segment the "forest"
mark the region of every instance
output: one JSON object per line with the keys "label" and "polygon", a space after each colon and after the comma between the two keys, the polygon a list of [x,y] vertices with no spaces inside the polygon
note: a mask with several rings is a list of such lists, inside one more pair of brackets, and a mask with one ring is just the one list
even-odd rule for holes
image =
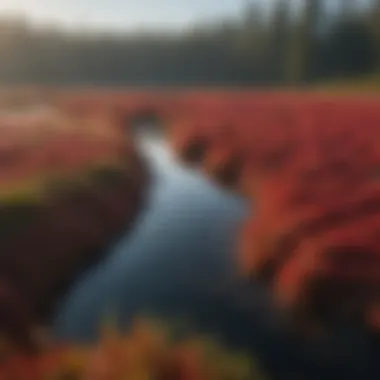
{"label": "forest", "polygon": [[246,3],[239,17],[212,21],[174,32],[159,30],[128,32],[81,30],[69,31],[59,27],[46,25],[37,25],[22,17],[3,17],[0,21],[0,84],[44,84],[54,85],[71,84],[123,86],[185,86],[189,85],[262,86],[306,85],[336,78],[356,77],[380,71],[380,0],[373,0],[364,6],[362,1],[343,0],[333,13],[324,0],[307,0],[295,8],[291,0],[277,0],[271,8],[261,7],[254,1]]}

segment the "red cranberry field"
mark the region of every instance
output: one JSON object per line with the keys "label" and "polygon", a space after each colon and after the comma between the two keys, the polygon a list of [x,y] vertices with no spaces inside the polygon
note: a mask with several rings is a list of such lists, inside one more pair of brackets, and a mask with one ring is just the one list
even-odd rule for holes
{"label": "red cranberry field", "polygon": [[379,303],[380,257],[380,173],[380,103],[378,99],[337,98],[307,94],[239,94],[208,97],[199,93],[198,98],[189,100],[189,108],[193,107],[193,113],[185,108],[186,117],[170,129],[169,134],[174,151],[186,163],[200,166],[206,174],[222,186],[242,194],[252,202],[252,215],[242,229],[237,259],[242,275],[255,277],[267,283],[280,303],[290,310],[298,322],[306,319],[310,323],[323,324],[330,319],[359,320],[375,331],[379,328],[376,318]]}
{"label": "red cranberry field", "polygon": [[[8,111],[12,107],[2,99],[5,111],[0,114],[0,224],[1,328],[12,341],[22,345],[33,344],[29,333],[48,318],[52,301],[63,292],[78,272],[94,260],[94,255],[134,219],[140,210],[149,181],[145,166],[134,144],[132,136],[136,120],[154,118],[159,121],[175,155],[185,165],[200,169],[216,184],[247,199],[251,214],[242,226],[234,257],[242,277],[259,280],[269,287],[279,306],[288,312],[298,326],[325,326],[332,322],[353,322],[365,326],[374,334],[380,331],[380,98],[342,97],[310,93],[174,91],[158,92],[69,92],[47,91],[42,97],[46,105],[55,107],[37,112]],[[208,377],[196,365],[192,352],[178,366],[189,369],[159,377],[163,379],[219,380],[218,375]],[[0,380],[12,378],[0,371]],[[86,373],[86,379],[98,378]],[[106,375],[102,379],[120,378]]]}
{"label": "red cranberry field", "polygon": [[77,275],[92,263],[97,261],[103,249],[126,229],[138,215],[143,203],[148,176],[144,161],[139,155],[133,144],[132,139],[110,115],[92,117],[80,117],[51,108],[30,110],[17,108],[3,111],[0,117],[1,142],[0,177],[1,188],[0,199],[0,248],[0,297],[1,301],[0,320],[1,330],[22,345],[31,343],[28,331],[32,326],[46,322],[50,315],[55,301],[64,294]]}

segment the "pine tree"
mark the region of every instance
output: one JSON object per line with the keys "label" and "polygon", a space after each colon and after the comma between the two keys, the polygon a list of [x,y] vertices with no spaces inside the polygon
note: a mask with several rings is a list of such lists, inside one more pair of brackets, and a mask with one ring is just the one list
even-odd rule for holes
{"label": "pine tree", "polygon": [[292,34],[292,38],[288,68],[288,77],[291,83],[299,84],[310,79],[312,75],[312,68],[314,45],[315,37],[317,33],[323,10],[323,4],[321,0],[304,0],[303,9],[301,13],[301,17],[297,20]]}

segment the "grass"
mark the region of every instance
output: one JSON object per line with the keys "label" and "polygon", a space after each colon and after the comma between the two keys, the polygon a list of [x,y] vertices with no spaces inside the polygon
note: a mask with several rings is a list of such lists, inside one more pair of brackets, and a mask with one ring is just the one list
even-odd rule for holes
{"label": "grass", "polygon": [[38,203],[43,202],[46,196],[53,194],[60,193],[66,190],[74,189],[78,186],[89,185],[96,185],[97,180],[102,181],[115,176],[121,175],[128,170],[123,163],[118,163],[111,161],[103,161],[99,162],[94,162],[86,168],[82,168],[75,172],[57,174],[56,172],[47,173],[43,173],[33,178],[26,178],[22,180],[6,184],[2,184],[0,191],[0,204],[7,205],[18,205],[26,203]]}
{"label": "grass", "polygon": [[363,76],[353,78],[345,78],[333,80],[327,83],[322,83],[315,86],[315,90],[324,92],[327,91],[336,93],[345,93],[349,94],[354,93],[367,93],[371,94],[376,93],[380,91],[380,73],[375,74]]}

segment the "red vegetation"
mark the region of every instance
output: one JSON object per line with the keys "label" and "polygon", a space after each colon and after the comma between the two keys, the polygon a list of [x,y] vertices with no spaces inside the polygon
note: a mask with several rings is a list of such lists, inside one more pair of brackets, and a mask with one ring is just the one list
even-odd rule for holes
{"label": "red vegetation", "polygon": [[[347,317],[355,312],[363,320],[376,322],[378,313],[380,276],[378,272],[380,252],[379,230],[380,198],[380,105],[378,99],[340,98],[294,93],[194,92],[158,94],[148,93],[112,94],[112,103],[118,105],[128,120],[143,110],[154,112],[165,121],[174,153],[187,164],[199,166],[219,184],[235,189],[255,202],[254,219],[248,222],[242,234],[238,257],[242,273],[266,280],[279,298],[293,310],[320,320],[339,314]],[[351,312],[339,313],[350,300],[351,308]]]}
{"label": "red vegetation", "polygon": [[[199,166],[217,183],[242,193],[255,204],[254,215],[247,223],[241,237],[238,259],[243,274],[260,278],[267,282],[281,302],[298,315],[321,322],[336,317],[360,319],[379,330],[380,242],[379,216],[380,212],[380,106],[378,99],[342,98],[295,93],[187,92],[168,91],[164,93],[144,92],[99,92],[56,95],[52,101],[72,116],[64,118],[50,117],[55,121],[42,122],[40,115],[26,121],[8,118],[0,124],[1,132],[6,131],[8,136],[0,145],[0,181],[10,187],[30,187],[38,193],[33,179],[54,178],[57,171],[70,178],[76,173],[80,175],[95,163],[113,167],[121,164],[129,175],[119,177],[117,184],[96,186],[88,179],[75,188],[73,197],[70,188],[55,195],[33,217],[35,221],[33,228],[22,230],[22,240],[4,239],[6,246],[1,240],[0,272],[8,281],[34,297],[32,301],[42,309],[68,276],[54,276],[64,262],[68,273],[85,264],[93,254],[95,247],[104,245],[109,236],[115,234],[135,215],[145,181],[144,166],[125,136],[135,119],[155,113],[165,124],[173,150],[186,164]],[[47,266],[29,272],[33,260],[39,260]],[[16,264],[14,257],[20,257],[33,249],[33,253]],[[73,252],[72,260],[66,257],[68,251]],[[28,128],[13,128],[24,124]]]}
{"label": "red vegetation", "polygon": [[[127,230],[128,226],[135,218],[143,205],[148,174],[144,163],[136,150],[130,137],[103,107],[102,115],[95,117],[60,113],[56,111],[46,110],[33,113],[29,111],[4,114],[0,119],[0,127],[2,138],[0,149],[0,270],[1,287],[0,302],[7,314],[0,314],[0,330],[22,345],[31,343],[26,333],[32,324],[44,322],[49,316],[57,299],[61,297],[80,272],[96,261],[107,245]],[[15,324],[24,326],[16,337],[12,327],[13,319]],[[22,308],[30,314],[30,318],[21,318],[25,313]]]}
{"label": "red vegetation", "polygon": [[[247,224],[242,233],[239,251],[239,261],[243,274],[266,280],[280,300],[298,315],[323,322],[336,317],[360,319],[372,324],[375,329],[379,328],[378,315],[380,275],[380,105],[377,99],[346,99],[322,97],[305,94],[242,94],[236,95],[213,95],[213,102],[205,93],[188,99],[189,111],[184,113],[184,123],[192,114],[193,129],[173,129],[173,143],[178,155],[187,161],[201,166],[205,172],[220,184],[232,187],[255,201],[254,216]],[[189,158],[189,151],[200,144],[202,140],[202,154]],[[213,127],[205,127],[211,119]]]}

